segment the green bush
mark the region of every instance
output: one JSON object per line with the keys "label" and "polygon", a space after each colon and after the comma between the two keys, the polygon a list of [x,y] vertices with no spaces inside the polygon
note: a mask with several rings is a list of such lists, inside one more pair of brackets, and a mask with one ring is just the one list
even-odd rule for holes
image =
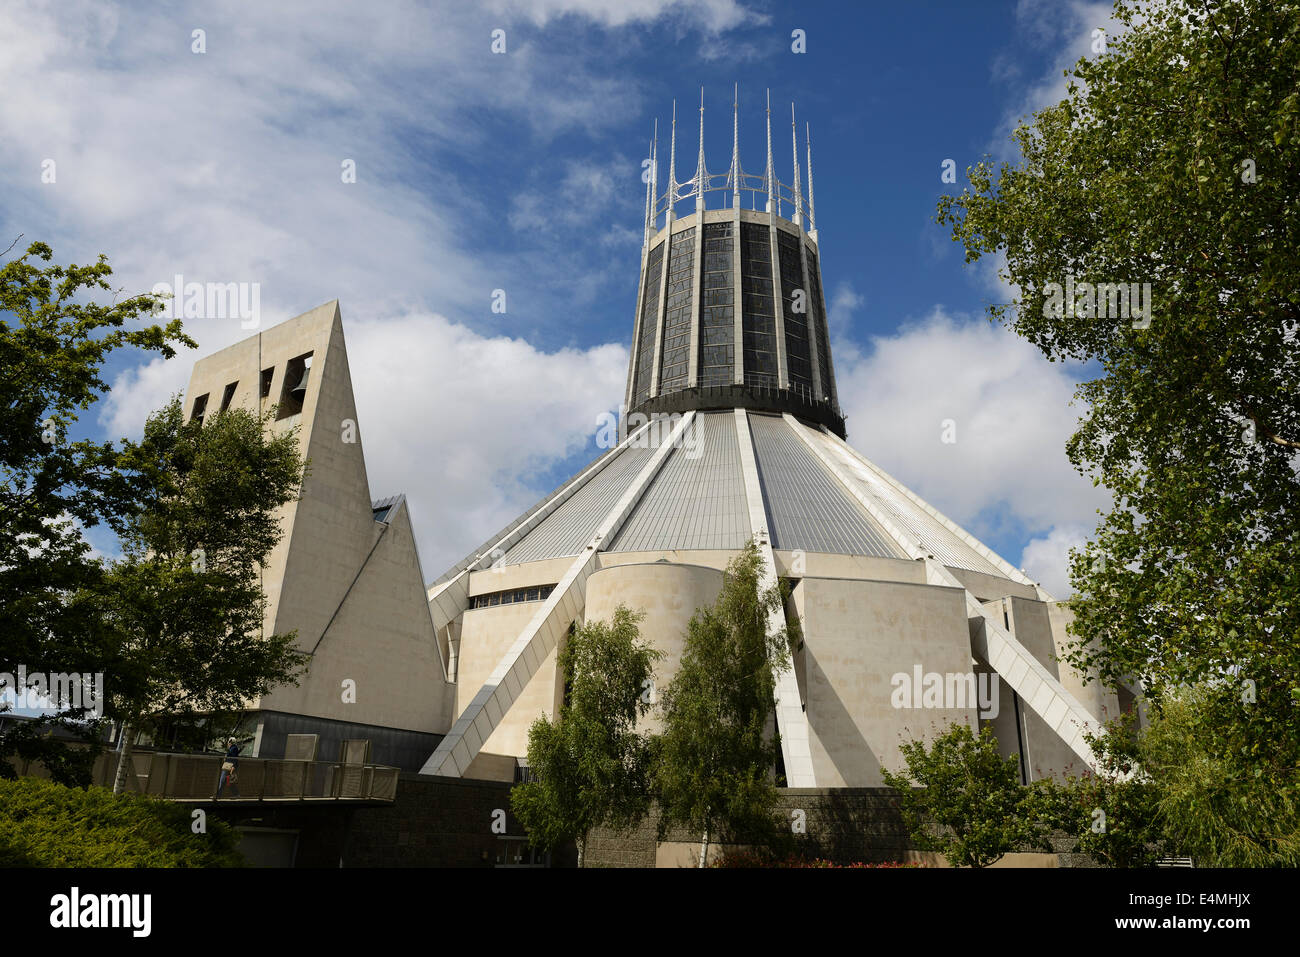
{"label": "green bush", "polygon": [[1141,741],[1134,711],[1107,724],[1101,735],[1084,734],[1097,759],[1096,770],[1063,780],[1043,779],[1032,783],[1021,813],[1039,819],[1047,828],[1065,833],[1074,839],[1073,852],[1088,854],[1098,865],[1115,868],[1153,867],[1157,859],[1175,853],[1163,836],[1159,812],[1159,784],[1140,766],[1137,756]]}
{"label": "green bush", "polygon": [[924,866],[917,862],[888,861],[884,862],[866,862],[856,861],[844,864],[822,858],[808,857],[793,853],[783,856],[755,849],[729,850],[710,864],[710,868],[723,869],[793,868],[840,869],[881,869],[918,868]]}
{"label": "green bush", "polygon": [[191,808],[140,795],[113,795],[109,789],[95,787],[80,789],[29,777],[12,781],[0,780],[0,866],[65,867],[237,867],[245,864],[237,849],[238,835],[229,825],[208,815],[205,834],[193,833]]}
{"label": "green bush", "polygon": [[900,813],[918,849],[942,852],[953,867],[987,867],[1011,851],[1027,845],[1048,849],[1045,827],[1036,817],[1023,813],[1027,790],[1020,785],[1017,757],[1002,758],[993,732],[986,726],[976,738],[968,724],[954,723],[929,743],[915,739],[899,746],[907,765],[905,773],[880,772],[886,785],[900,792]]}

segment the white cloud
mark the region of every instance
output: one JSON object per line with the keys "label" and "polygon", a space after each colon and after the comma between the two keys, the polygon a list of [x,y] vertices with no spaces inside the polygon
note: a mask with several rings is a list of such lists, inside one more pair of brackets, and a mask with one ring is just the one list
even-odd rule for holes
{"label": "white cloud", "polygon": [[608,27],[616,27],[668,18],[713,33],[730,29],[753,22],[764,22],[767,18],[752,12],[733,0],[614,0],[492,0],[487,5],[489,10],[503,15],[522,16],[541,26],[563,16],[579,16]]}
{"label": "white cloud", "polygon": [[[640,167],[638,163],[622,155],[601,163],[585,159],[568,160],[563,163],[563,173],[557,178],[553,169],[540,171],[538,184],[532,188],[522,190],[512,197],[509,221],[512,228],[518,230],[554,231],[557,226],[573,227],[591,221],[593,211],[605,209],[620,199],[635,198],[638,194]],[[639,242],[642,237],[638,234],[634,237]]]}
{"label": "white cloud", "polygon": [[1068,575],[1070,549],[1082,549],[1087,540],[1091,529],[1081,525],[1067,525],[1052,529],[1047,535],[1031,540],[1024,549],[1021,563],[1026,572],[1056,598],[1061,599],[1069,597],[1073,592]]}
{"label": "white cloud", "polygon": [[[1074,430],[1080,410],[1069,405],[1076,385],[1069,366],[1049,363],[1028,343],[982,319],[955,319],[938,307],[921,322],[905,325],[893,336],[875,337],[865,352],[846,339],[832,343],[841,405],[846,414],[850,443],[945,514],[982,538],[998,533],[1046,534],[1054,527],[1079,526],[1095,521],[1095,510],[1108,502],[1107,496],[1075,471],[1066,458],[1064,444]],[[946,420],[952,420],[956,441],[950,444],[943,441]]]}
{"label": "white cloud", "polygon": [[[539,167],[525,178],[519,198],[486,195],[476,177],[493,124],[511,123],[521,146],[559,167],[558,139],[575,132],[598,133],[643,110],[642,80],[599,59],[587,61],[533,29],[509,31],[508,55],[491,53],[490,25],[473,6],[397,1],[380,6],[313,0],[227,8],[194,2],[159,8],[70,0],[55,7],[35,2],[0,5],[0,227],[51,242],[58,261],[88,261],[104,250],[115,268],[114,283],[135,294],[182,273],[187,281],[259,283],[263,329],[335,296],[342,304],[371,482],[375,494],[408,493],[426,572],[431,578],[549,490],[538,479],[585,445],[599,411],[618,405],[627,365],[626,349],[612,344],[545,353],[502,329],[526,329],[540,341],[566,343],[576,308],[608,299],[608,280],[636,269],[642,189],[639,160],[605,151],[560,165],[558,192],[548,209],[529,193],[558,176]],[[148,414],[185,387],[194,361],[251,334],[237,320],[187,320],[200,349],[116,370],[112,393],[96,411],[106,434],[138,436]],[[706,3],[541,1],[497,3],[496,11],[540,25],[572,14],[575,24],[612,28],[658,20],[717,39],[718,31],[758,20],[733,0]],[[509,316],[489,313],[492,289],[508,288]],[[191,30],[205,29],[207,53],[191,53]],[[56,160],[57,182],[41,183],[41,162]],[[341,181],[344,159],[356,160],[357,183]],[[546,230],[517,242],[521,230],[544,223]]]}
{"label": "white cloud", "polygon": [[829,330],[833,338],[845,335],[849,332],[853,312],[863,304],[864,300],[849,281],[841,281],[836,286],[827,306]]}
{"label": "white cloud", "polygon": [[[432,581],[485,538],[552,490],[535,477],[580,451],[596,431],[598,414],[619,405],[628,362],[627,348],[615,343],[545,353],[519,338],[483,335],[434,313],[413,312],[380,320],[362,318],[340,303],[361,439],[372,496],[379,498],[401,492],[407,494],[425,575]],[[121,377],[106,402],[105,419],[111,433],[138,434],[146,416],[166,395],[184,388],[192,363],[157,360]]]}
{"label": "white cloud", "polygon": [[[1062,74],[1082,57],[1093,57],[1094,31],[1098,28],[1104,29],[1108,41],[1118,33],[1119,25],[1113,16],[1113,5],[1105,0],[1020,0],[1015,11],[1016,32],[1037,47],[1054,51],[1049,68],[1039,79],[1025,86],[1014,105],[1004,116],[987,151],[999,158],[1005,157],[1016,148],[1008,139],[1018,122],[1034,112],[1059,102],[1066,96],[1068,79]],[[994,56],[991,67],[994,76],[1010,81],[1020,79],[1021,71],[1006,67],[1006,53]]]}
{"label": "white cloud", "polygon": [[372,494],[378,498],[404,491],[408,496],[425,576],[431,581],[489,536],[552,490],[539,484],[535,476],[579,451],[595,433],[599,412],[618,407],[629,357],[621,344],[544,353],[518,338],[486,337],[437,315],[413,314],[382,320],[350,320],[343,303],[345,332],[362,442]]}

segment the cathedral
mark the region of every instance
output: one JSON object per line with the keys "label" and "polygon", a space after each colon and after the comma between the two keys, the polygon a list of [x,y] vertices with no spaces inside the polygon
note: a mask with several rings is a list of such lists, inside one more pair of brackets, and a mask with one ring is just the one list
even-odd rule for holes
{"label": "cathedral", "polygon": [[1032,580],[848,444],[828,332],[808,130],[802,148],[792,109],[790,182],[777,177],[769,103],[763,172],[746,173],[740,163],[738,108],[733,104],[733,149],[726,171],[710,173],[705,160],[703,100],[694,175],[679,181],[675,109],[664,171],[655,137],[647,166],[640,270],[622,420],[602,455],[429,584],[422,572],[403,495],[374,496],[365,468],[338,303],[327,304],[198,362],[185,400],[192,416],[220,402],[277,411],[276,427],[297,426],[312,469],[299,500],[285,508],[285,535],[265,573],[268,631],[297,630],[312,667],[299,686],[275,690],[249,707],[258,752],[271,756],[289,732],[371,741],[375,761],[430,775],[513,782],[525,774],[528,728],[536,718],[555,715],[564,691],[556,654],[573,626],[611,616],[619,603],[643,611],[642,637],[662,652],[651,693],[673,680],[692,612],[716,599],[727,563],[752,538],[760,548],[766,583],[788,583],[785,617],[798,620],[804,639],[777,680],[776,718],[785,784],[797,788],[875,787],[902,762],[898,744],[959,722],[992,728],[1005,755],[1018,755],[1024,782],[1093,766],[1085,735],[1130,704],[1060,662],[1070,613]]}

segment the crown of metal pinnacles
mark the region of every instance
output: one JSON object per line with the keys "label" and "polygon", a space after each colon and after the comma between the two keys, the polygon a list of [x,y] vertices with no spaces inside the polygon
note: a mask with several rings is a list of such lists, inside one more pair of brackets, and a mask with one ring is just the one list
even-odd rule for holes
{"label": "crown of metal pinnacles", "polygon": [[[766,111],[767,156],[763,174],[746,173],[740,164],[738,90],[733,100],[733,147],[730,168],[724,173],[708,173],[704,150],[704,98],[701,90],[697,169],[689,181],[678,181],[676,173],[676,108],[674,103],[666,188],[660,190],[657,127],[647,166],[641,278],[626,398],[628,412],[665,413],[736,407],[791,413],[844,435],[844,419],[838,408],[822,287],[813,190],[810,134],[805,127],[808,196],[803,198],[794,106],[791,110],[793,181],[787,185],[776,177],[772,148],[770,94]],[[694,209],[681,216],[678,205],[694,197]],[[720,208],[708,209],[707,197],[717,193]]]}

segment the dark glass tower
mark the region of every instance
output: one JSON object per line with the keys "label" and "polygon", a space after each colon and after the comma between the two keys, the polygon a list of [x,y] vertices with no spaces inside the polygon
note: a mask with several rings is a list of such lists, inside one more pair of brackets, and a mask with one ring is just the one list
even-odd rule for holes
{"label": "dark glass tower", "polygon": [[[807,144],[808,198],[802,194],[796,131],[792,110],[793,184],[777,181],[772,160],[770,106],[767,121],[768,154],[764,175],[745,174],[739,162],[737,108],[733,102],[733,154],[727,173],[708,174],[703,151],[703,106],[701,102],[699,163],[692,180],[678,183],[675,173],[675,106],[667,188],[659,191],[657,144],[651,146],[640,286],[626,397],[628,413],[665,413],[742,407],[757,411],[788,412],[844,436],[844,419],[838,408],[822,287],[812,184],[811,147]],[[694,210],[679,216],[679,204],[694,197]],[[708,193],[718,194],[719,209],[705,208]]]}

